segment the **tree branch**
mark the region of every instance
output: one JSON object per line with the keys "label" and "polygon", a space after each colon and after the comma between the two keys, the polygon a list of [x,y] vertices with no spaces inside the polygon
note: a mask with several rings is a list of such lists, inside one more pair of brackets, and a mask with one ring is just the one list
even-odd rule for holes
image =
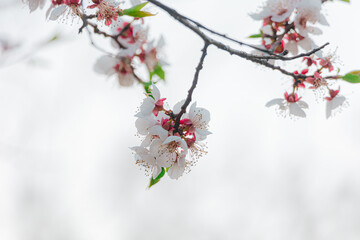
{"label": "tree branch", "polygon": [[[147,0],[150,2],[159,7],[165,11],[175,19],[181,23],[186,27],[191,30],[206,42],[210,45],[213,45],[224,51],[228,52],[232,55],[236,55],[247,60],[257,63],[271,69],[279,71],[284,74],[292,77],[295,79],[307,77],[304,75],[297,75],[284,69],[279,66],[276,66],[272,64],[267,62],[266,60],[271,59],[270,56],[261,56],[249,54],[245,52],[238,50],[232,48],[208,36],[200,30],[198,25],[193,23],[192,24],[193,20],[188,20],[188,18],[182,15],[175,10],[167,6],[156,0]],[[286,58],[283,56],[273,54],[280,60],[284,58],[288,60],[292,60],[300,57],[296,56],[291,58]],[[301,54],[301,56],[309,56],[320,49],[315,49],[309,53]],[[216,31],[211,30],[212,33]],[[216,34],[220,36],[222,34]],[[328,44],[326,44],[322,47],[324,47]]]}
{"label": "tree branch", "polygon": [[203,67],[204,60],[207,54],[207,49],[209,45],[209,43],[205,41],[205,42],[204,46],[202,50],[202,54],[200,58],[200,60],[196,68],[195,74],[194,77],[191,87],[188,91],[188,94],[186,99],[184,103],[181,107],[181,111],[176,115],[176,118],[174,127],[176,131],[180,133],[179,129],[180,121],[182,116],[186,111],[186,109],[192,100],[192,96],[193,92],[197,85],[200,71]]}

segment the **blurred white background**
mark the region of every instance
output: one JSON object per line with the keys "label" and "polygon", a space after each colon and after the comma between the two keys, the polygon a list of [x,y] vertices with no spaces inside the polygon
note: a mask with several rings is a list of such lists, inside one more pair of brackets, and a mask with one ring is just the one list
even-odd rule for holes
{"label": "blurred white background", "polygon": [[[0,34],[25,43],[26,49],[31,52],[35,45],[60,31],[64,39],[43,48],[20,62],[0,67],[0,240],[138,240],[228,239],[307,240],[359,240],[360,234],[360,85],[341,84],[342,91],[351,105],[333,119],[325,120],[325,103],[314,98],[310,91],[303,97],[310,105],[307,119],[295,121],[278,117],[273,109],[264,108],[265,103],[271,99],[281,97],[292,81],[275,72],[217,50],[211,47],[194,96],[199,106],[209,109],[212,115],[210,130],[214,133],[207,139],[209,152],[190,173],[175,181],[165,177],[150,190],[146,190],[148,179],[135,163],[129,147],[139,144],[133,117],[143,97],[141,87],[120,88],[114,79],[106,79],[92,71],[93,63],[102,53],[90,46],[87,34],[77,35],[78,21],[64,23],[44,22],[45,11],[38,11],[30,15],[26,6],[19,4],[13,7],[4,7],[10,1],[2,0],[4,4],[0,14]],[[158,85],[163,96],[167,97],[170,106],[184,98],[191,83],[202,45],[201,40],[166,14],[154,7],[158,15],[148,20],[153,38],[163,34],[167,44],[165,49],[170,65],[166,69],[168,83]],[[247,14],[256,10],[262,1],[248,1],[162,0],[178,11],[230,36],[253,43],[258,43],[245,37],[257,32],[262,23],[253,21]],[[319,44],[330,41],[331,45],[324,52],[337,49],[343,73],[360,68],[358,47],[360,34],[358,30],[360,2],[355,0],[350,5],[336,1],[324,5],[324,10],[331,27],[323,29],[325,34],[314,39]]]}

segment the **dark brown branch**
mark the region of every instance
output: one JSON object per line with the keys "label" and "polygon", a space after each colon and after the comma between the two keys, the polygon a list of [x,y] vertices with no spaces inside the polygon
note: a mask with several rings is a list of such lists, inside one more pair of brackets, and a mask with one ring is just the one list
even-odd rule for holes
{"label": "dark brown branch", "polygon": [[193,92],[197,85],[200,71],[203,67],[204,60],[207,54],[207,49],[209,45],[209,43],[205,41],[205,44],[202,50],[202,54],[199,62],[196,68],[196,69],[193,81],[190,89],[188,90],[188,94],[186,99],[184,103],[181,107],[181,111],[176,115],[176,118],[174,127],[176,131],[180,133],[179,129],[180,121],[182,116],[186,111],[186,109],[192,100],[192,96]]}
{"label": "dark brown branch", "polygon": [[[268,60],[269,59],[290,60],[294,60],[305,56],[309,56],[323,48],[323,47],[318,48],[311,51],[310,52],[297,55],[290,58],[287,58],[280,54],[276,54],[269,50],[264,49],[242,42],[210,29],[210,28],[206,27],[200,23],[185,16],[179,13],[175,10],[163,4],[157,0],[147,0],[150,2],[159,7],[170,14],[174,18],[193,31],[203,39],[209,40],[210,44],[215,44],[211,42],[217,42],[216,40],[212,39],[202,32],[201,33],[200,28],[205,30],[211,33],[241,45],[247,46],[256,50],[269,54],[271,56],[261,56],[248,54],[248,56],[251,56],[255,58]],[[323,44],[324,47],[329,44]]]}
{"label": "dark brown branch", "polygon": [[[156,0],[147,0],[150,2],[159,7],[165,11],[178,21],[191,30],[195,33],[210,45],[213,45],[231,54],[232,55],[236,55],[247,60],[260,64],[268,68],[279,71],[284,74],[292,77],[296,79],[306,77],[302,75],[297,75],[293,73],[267,62],[270,56],[265,56],[263,57],[256,55],[249,54],[245,52],[234,49],[208,36],[200,30],[198,26],[190,22],[187,18],[180,14],[175,10],[167,6]],[[281,58],[284,56],[275,55]],[[307,54],[304,55],[307,56]]]}
{"label": "dark brown branch", "polygon": [[221,37],[230,41],[237,43],[237,44],[246,46],[265,53],[271,54],[272,52],[268,51],[270,50],[260,48],[237,40],[226,35],[227,34],[222,34],[215,31],[194,20],[189,18],[190,17],[183,16],[184,18],[198,26],[198,27],[203,29],[213,34]]}
{"label": "dark brown branch", "polygon": [[95,34],[98,34],[103,36],[109,38],[113,39],[120,48],[125,49],[127,48],[118,40],[118,37],[125,31],[119,32],[121,33],[114,36],[109,34],[105,32],[100,30],[96,24],[90,22],[89,20],[97,16],[95,15],[89,15],[78,13],[80,14],[78,14],[81,19],[83,23],[79,30],[79,33],[81,33],[85,27],[91,26],[92,27]]}
{"label": "dark brown branch", "polygon": [[297,59],[302,57],[306,57],[310,56],[315,53],[326,47],[330,43],[325,43],[325,44],[306,53],[299,54],[295,56],[290,57],[280,56],[282,55],[270,56],[259,56],[260,59],[267,60],[273,59],[276,60],[288,61]]}

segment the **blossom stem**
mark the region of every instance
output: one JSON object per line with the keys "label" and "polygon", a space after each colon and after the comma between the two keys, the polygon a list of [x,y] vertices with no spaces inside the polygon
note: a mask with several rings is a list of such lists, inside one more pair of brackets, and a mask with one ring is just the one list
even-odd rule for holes
{"label": "blossom stem", "polygon": [[196,69],[193,81],[190,89],[188,90],[188,94],[186,99],[184,103],[181,107],[181,111],[176,115],[176,119],[175,121],[174,128],[180,135],[182,131],[179,130],[180,121],[182,116],[186,111],[186,109],[192,100],[192,96],[193,92],[197,85],[200,71],[203,67],[204,60],[207,54],[207,49],[209,45],[209,42],[205,41],[205,42],[204,46],[202,50],[202,54],[199,62],[196,68]]}

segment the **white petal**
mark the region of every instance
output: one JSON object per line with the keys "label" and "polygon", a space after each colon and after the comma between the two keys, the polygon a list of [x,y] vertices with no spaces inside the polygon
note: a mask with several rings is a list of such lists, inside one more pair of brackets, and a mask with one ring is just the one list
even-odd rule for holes
{"label": "white petal", "polygon": [[139,134],[143,135],[147,135],[149,132],[150,128],[154,126],[157,122],[156,123],[155,119],[149,118],[139,118],[135,121],[135,125],[139,133]]}
{"label": "white petal", "polygon": [[268,107],[270,107],[276,105],[282,105],[284,100],[285,99],[277,98],[275,99],[273,99],[268,102],[267,102],[265,106]]}
{"label": "white petal", "polygon": [[333,104],[333,109],[335,109],[341,106],[343,106],[341,105],[345,102],[346,98],[343,96],[337,95],[339,96],[337,96],[332,100]]}
{"label": "white petal", "polygon": [[264,34],[272,35],[273,33],[272,27],[270,25],[266,25],[261,28],[261,29]]}
{"label": "white petal", "polygon": [[287,11],[281,15],[276,15],[272,16],[271,20],[275,22],[282,22],[291,15],[294,10],[294,7],[292,7],[287,10],[289,11]]}
{"label": "white petal", "polygon": [[98,58],[94,66],[94,71],[100,74],[104,74],[109,76],[115,73],[116,71],[114,68],[118,62],[119,60],[113,57],[109,56],[103,56],[99,58]]}
{"label": "white petal", "polygon": [[181,110],[181,106],[184,104],[185,100],[184,98],[183,100],[182,100],[174,105],[173,109],[173,113],[176,114],[178,114]]}
{"label": "white petal", "polygon": [[157,43],[157,51],[161,50],[165,45],[165,41],[163,36],[161,35]]}
{"label": "white petal", "polygon": [[175,163],[169,168],[168,173],[169,177],[172,179],[177,179],[182,176],[185,170],[185,164],[182,166],[177,162]]}
{"label": "white petal", "polygon": [[323,33],[321,29],[316,27],[308,26],[307,29],[308,32],[314,35],[321,35]]}
{"label": "white petal", "polygon": [[291,54],[296,55],[298,54],[298,46],[297,42],[293,41],[290,41],[286,44],[285,49],[288,50]]}
{"label": "white petal", "polygon": [[152,135],[147,135],[143,141],[142,142],[140,146],[141,147],[148,147],[151,143],[153,139]]}
{"label": "white petal", "polygon": [[306,116],[305,112],[301,109],[297,103],[291,103],[290,102],[289,107],[290,114],[298,117],[305,118]]}
{"label": "white petal", "polygon": [[299,41],[298,40],[298,45],[306,51],[308,51],[312,50],[312,41],[309,37],[305,37],[305,38]]}
{"label": "white petal", "polygon": [[296,103],[298,104],[300,108],[308,109],[309,107],[307,103],[301,100]]}
{"label": "white petal", "polygon": [[271,16],[272,14],[271,10],[268,8],[264,7],[259,13],[250,13],[249,16],[253,18],[255,20],[262,20],[267,17]]}
{"label": "white petal", "polygon": [[[133,57],[136,51],[139,47],[137,44],[123,44],[126,45],[126,49],[121,49],[117,55],[117,56],[122,57]],[[118,45],[117,42],[116,44]]]}
{"label": "white petal", "polygon": [[155,102],[159,100],[160,98],[160,92],[158,88],[157,89],[156,85],[153,84],[152,87],[151,93],[154,98],[155,98]]}
{"label": "white petal", "polygon": [[46,12],[46,19],[48,19],[51,11],[57,6],[54,5],[52,3]]}
{"label": "white petal", "polygon": [[197,103],[195,102],[190,106],[189,113],[189,117],[192,121],[196,116],[196,107]]}
{"label": "white petal", "polygon": [[326,118],[328,118],[332,115],[332,111],[337,109],[338,108],[342,106],[346,99],[344,96],[339,96],[339,95],[330,101],[327,101],[326,108]]}
{"label": "white petal", "polygon": [[333,108],[332,105],[332,101],[327,101],[326,104],[326,118],[329,119],[327,118],[331,117],[331,113]]}
{"label": "white petal", "polygon": [[158,139],[154,139],[151,144],[150,147],[150,153],[157,158],[158,156],[159,149],[162,144],[162,141]]}
{"label": "white petal", "polygon": [[168,131],[163,128],[163,127],[159,125],[154,125],[156,126],[151,127],[149,131],[149,132],[151,135],[155,135],[159,136],[160,140],[164,141],[168,136]]}
{"label": "white petal", "polygon": [[67,6],[66,5],[63,5],[59,6],[52,10],[52,11],[50,15],[49,20],[55,21],[63,14],[64,14],[67,8]]}
{"label": "white petal", "polygon": [[152,112],[155,106],[155,102],[153,98],[149,97],[148,97],[146,98],[145,98],[141,106],[140,107],[140,114],[143,116],[147,116],[151,115]]}
{"label": "white petal", "polygon": [[180,142],[182,139],[178,136],[170,136],[168,137],[167,137],[165,141],[164,140],[163,144],[167,144],[174,141],[176,142]]}
{"label": "white petal", "polygon": [[180,142],[180,146],[183,150],[184,151],[180,154],[185,155],[188,153],[188,149],[187,144],[185,141],[186,140],[181,139]]}
{"label": "white petal", "polygon": [[118,73],[117,75],[118,81],[120,86],[127,87],[132,86],[135,81],[136,80],[134,75],[131,73],[124,74]]}
{"label": "white petal", "polygon": [[209,123],[210,119],[210,113],[207,109],[203,108],[196,108],[195,114],[196,112],[195,118],[197,118],[197,121],[201,121],[202,126],[203,125],[207,125]]}
{"label": "white petal", "polygon": [[195,130],[196,140],[201,141],[206,139],[207,135],[213,134],[211,132],[205,129],[197,129]]}
{"label": "white petal", "polygon": [[175,161],[177,157],[177,154],[174,152],[171,153],[167,152],[165,153],[161,153],[157,156],[156,160],[158,165],[162,167],[167,168],[171,166]]}
{"label": "white petal", "polygon": [[327,20],[323,14],[320,14],[318,18],[318,22],[322,25],[327,26],[329,26],[329,24]]}

